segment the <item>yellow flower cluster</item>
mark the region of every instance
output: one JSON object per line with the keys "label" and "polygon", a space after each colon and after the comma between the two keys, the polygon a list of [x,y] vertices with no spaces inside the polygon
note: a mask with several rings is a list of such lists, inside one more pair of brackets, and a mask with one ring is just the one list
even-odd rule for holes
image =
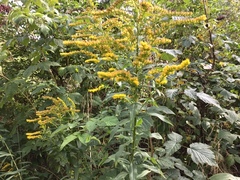
{"label": "yellow flower cluster", "polygon": [[[37,122],[43,130],[47,124],[52,124],[57,120],[61,120],[64,115],[68,113],[72,113],[70,114],[74,115],[74,113],[79,111],[80,110],[76,110],[75,104],[69,97],[68,99],[72,106],[68,107],[63,100],[59,98],[55,98],[47,96],[43,96],[43,99],[47,99],[52,100],[53,104],[53,105],[47,107],[46,110],[38,111],[36,113],[37,118],[31,119],[27,119],[26,121],[30,123],[35,122]],[[26,133],[28,139],[32,139],[41,137],[41,132],[39,131],[32,133]]]}
{"label": "yellow flower cluster", "polygon": [[187,24],[199,23],[201,21],[205,21],[207,19],[205,15],[204,15],[194,18],[181,19],[177,20],[173,20],[169,22],[165,22],[161,23],[162,28],[163,27],[167,27],[176,25]]}
{"label": "yellow flower cluster", "polygon": [[157,38],[153,41],[152,45],[154,46],[162,44],[166,44],[171,43],[171,40],[166,38]]}
{"label": "yellow flower cluster", "polygon": [[93,59],[89,59],[85,60],[85,63],[96,63],[96,64],[100,62],[100,60],[92,58]]}
{"label": "yellow flower cluster", "polygon": [[138,56],[137,56],[133,62],[133,65],[137,66],[135,67],[140,67],[142,66],[150,63],[148,59],[149,58],[151,54],[152,46],[146,42],[141,41],[139,47],[140,52]]}
{"label": "yellow flower cluster", "polygon": [[88,92],[93,93],[101,90],[105,87],[104,86],[102,83],[99,87],[92,89],[88,89]]}
{"label": "yellow flower cluster", "polygon": [[[168,76],[175,73],[175,72],[185,68],[190,64],[190,60],[189,59],[185,59],[187,60],[182,61],[182,63],[178,65],[174,65],[168,66],[170,65],[165,66],[161,71],[161,68],[155,68],[151,70],[147,73],[147,78],[150,79],[155,79],[155,80],[158,84],[162,84],[162,85],[167,83],[167,76]],[[160,73],[160,77],[159,75]]]}
{"label": "yellow flower cluster", "polygon": [[86,46],[87,47],[97,45],[101,43],[101,41],[99,40],[95,40],[91,41],[90,39],[90,41],[82,40],[83,41],[78,40],[75,40],[71,41],[63,41],[63,44],[66,45],[75,45],[81,47],[82,46]]}
{"label": "yellow flower cluster", "polygon": [[126,94],[115,94],[111,97],[114,99],[125,99],[126,98]]}
{"label": "yellow flower cluster", "polygon": [[127,82],[130,84],[137,86],[139,85],[139,82],[137,77],[132,77],[131,73],[129,71],[121,70],[116,70],[112,71],[104,72],[101,71],[97,72],[99,78],[108,79],[116,79],[114,80],[118,82],[122,81]]}
{"label": "yellow flower cluster", "polygon": [[140,7],[143,11],[147,12],[151,12],[153,9],[153,5],[149,2],[144,1],[140,3]]}
{"label": "yellow flower cluster", "polygon": [[42,131],[35,131],[37,132],[30,133],[26,133],[27,139],[34,139],[41,138],[42,137],[41,132]]}

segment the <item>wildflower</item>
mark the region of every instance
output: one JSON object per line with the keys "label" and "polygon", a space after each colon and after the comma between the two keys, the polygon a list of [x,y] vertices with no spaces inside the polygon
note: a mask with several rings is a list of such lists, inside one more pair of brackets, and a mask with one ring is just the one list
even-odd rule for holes
{"label": "wildflower", "polygon": [[37,132],[30,133],[26,133],[27,139],[34,139],[42,137],[41,136],[41,131],[35,131]]}
{"label": "wildflower", "polygon": [[100,62],[100,60],[92,58],[93,59],[89,59],[85,60],[85,63],[96,63],[96,64]]}
{"label": "wildflower", "polygon": [[88,89],[88,92],[93,93],[99,91],[104,88],[104,85],[103,84],[98,87],[93,89]]}
{"label": "wildflower", "polygon": [[111,97],[114,99],[125,99],[126,98],[126,94],[115,94]]}

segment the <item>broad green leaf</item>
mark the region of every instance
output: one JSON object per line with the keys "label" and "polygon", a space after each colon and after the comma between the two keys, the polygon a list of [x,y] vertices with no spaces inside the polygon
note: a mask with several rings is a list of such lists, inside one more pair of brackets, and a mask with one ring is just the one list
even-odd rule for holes
{"label": "broad green leaf", "polygon": [[186,95],[190,98],[196,100],[197,98],[196,93],[196,89],[189,88],[191,89],[185,89],[184,92],[185,96]]}
{"label": "broad green leaf", "polygon": [[213,105],[217,107],[221,108],[218,101],[209,95],[203,92],[198,93],[196,94],[198,98],[205,102],[205,103]]}
{"label": "broad green leaf", "polygon": [[227,120],[232,124],[235,122],[240,121],[240,114],[236,114],[236,112],[234,111],[225,109],[224,111],[225,111],[224,115]]}
{"label": "broad green leaf", "polygon": [[174,132],[170,133],[172,134],[168,134],[168,136],[170,140],[165,142],[164,145],[166,150],[166,154],[168,155],[172,155],[173,154],[181,148],[181,146],[180,142],[182,141],[182,136]]}
{"label": "broad green leaf", "polygon": [[227,156],[225,160],[227,167],[229,168],[235,164],[235,160],[233,155],[231,154],[227,155]]}
{"label": "broad green leaf", "polygon": [[49,61],[45,61],[43,62],[42,62],[37,65],[38,67],[39,68],[46,71],[49,71],[50,67],[53,66],[60,66],[60,64],[56,62]]}
{"label": "broad green leaf", "polygon": [[190,148],[187,148],[187,152],[190,156],[191,154],[191,159],[197,164],[205,164],[205,163],[211,166],[218,166],[215,160],[215,157],[213,151],[210,150],[210,146],[206,145],[208,144],[198,143],[192,143],[191,145],[190,143]]}
{"label": "broad green leaf", "polygon": [[166,92],[166,96],[171,99],[173,99],[177,94],[178,93],[178,89],[167,89]]}
{"label": "broad green leaf", "polygon": [[162,115],[158,113],[148,112],[147,114],[151,116],[157,117],[158,118],[162,121],[173,126],[173,125],[169,119],[165,116]]}
{"label": "broad green leaf", "polygon": [[152,171],[149,170],[146,170],[142,171],[138,176],[137,174],[137,179],[143,178],[144,177]]}
{"label": "broad green leaf", "polygon": [[188,175],[187,176],[192,178],[193,177],[193,173],[187,168],[185,167],[183,163],[175,163],[175,167],[181,170],[186,174],[184,175]]}
{"label": "broad green leaf", "polygon": [[235,140],[239,137],[240,139],[240,135],[230,133],[229,131],[222,129],[224,130],[219,130],[218,138],[227,140],[230,144],[233,144],[234,140]]}
{"label": "broad green leaf", "polygon": [[182,140],[182,136],[177,133],[173,132],[169,134],[168,133],[168,138],[173,141],[178,142],[180,143]]}
{"label": "broad green leaf", "polygon": [[41,32],[45,35],[43,36],[47,36],[50,30],[48,26],[44,24],[41,24],[40,28]]}
{"label": "broad green leaf", "polygon": [[101,126],[103,122],[104,124],[104,126],[116,126],[118,123],[119,122],[117,117],[113,116],[107,116],[102,119],[100,121],[101,125],[100,123]]}
{"label": "broad green leaf", "polygon": [[90,120],[90,122],[89,120],[86,124],[86,127],[89,132],[91,132],[97,127],[96,122]]}
{"label": "broad green leaf", "polygon": [[232,175],[228,173],[218,173],[220,174],[216,174],[210,177],[209,180],[240,180],[240,177],[237,177]]}
{"label": "broad green leaf", "polygon": [[151,133],[150,136],[150,138],[154,138],[160,140],[162,140],[163,139],[161,135],[158,133]]}
{"label": "broad green leaf", "polygon": [[73,134],[72,134],[66,137],[60,147],[60,151],[61,150],[68,144],[72,141],[76,139],[77,138],[78,138],[76,134],[77,133]]}

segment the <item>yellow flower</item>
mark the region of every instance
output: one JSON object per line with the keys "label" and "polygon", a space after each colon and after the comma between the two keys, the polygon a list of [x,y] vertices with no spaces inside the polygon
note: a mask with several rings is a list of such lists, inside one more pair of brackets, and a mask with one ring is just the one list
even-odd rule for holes
{"label": "yellow flower", "polygon": [[85,60],[85,63],[97,63],[101,62],[97,59],[91,58],[93,59],[89,59]]}
{"label": "yellow flower", "polygon": [[115,94],[111,97],[114,99],[125,99],[126,98],[126,94]]}
{"label": "yellow flower", "polygon": [[41,131],[35,131],[37,132],[30,133],[26,133],[27,139],[34,139],[42,137],[41,136]]}
{"label": "yellow flower", "polygon": [[93,89],[88,89],[88,92],[93,93],[99,91],[104,88],[104,85],[103,84],[98,87]]}

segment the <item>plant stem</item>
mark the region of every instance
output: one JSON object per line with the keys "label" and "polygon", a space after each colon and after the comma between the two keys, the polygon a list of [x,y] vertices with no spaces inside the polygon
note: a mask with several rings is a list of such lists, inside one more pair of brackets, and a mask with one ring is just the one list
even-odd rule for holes
{"label": "plant stem", "polygon": [[136,125],[137,119],[138,118],[134,117],[134,120],[133,127],[134,125],[133,130],[133,140],[132,147],[131,158],[131,162],[133,162],[134,158],[135,148],[136,144],[135,146],[136,142]]}

